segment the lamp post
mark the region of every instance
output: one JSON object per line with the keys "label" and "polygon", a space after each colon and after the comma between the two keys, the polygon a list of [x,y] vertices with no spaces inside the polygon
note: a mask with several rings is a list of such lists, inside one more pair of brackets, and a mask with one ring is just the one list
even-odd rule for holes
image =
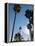
{"label": "lamp post", "polygon": [[19,4],[15,4],[13,10],[14,8],[15,14],[13,25],[12,32],[11,38],[11,42],[12,42],[14,30],[16,18],[16,13],[19,13],[20,11],[20,5]]}

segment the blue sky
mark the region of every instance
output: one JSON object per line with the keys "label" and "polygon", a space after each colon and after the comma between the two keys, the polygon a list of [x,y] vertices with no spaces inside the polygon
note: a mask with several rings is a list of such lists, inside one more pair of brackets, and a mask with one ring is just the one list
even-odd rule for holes
{"label": "blue sky", "polygon": [[[29,21],[25,16],[25,11],[28,9],[32,9],[32,5],[20,4],[21,8],[19,13],[16,13],[16,19],[15,23],[14,34],[15,36],[15,33],[20,32],[21,34],[22,31],[19,30],[20,25],[22,28],[26,27],[26,25],[27,25]],[[11,36],[13,25],[13,24],[15,13],[14,8],[13,10],[14,5],[13,4],[9,4],[8,9],[8,13],[10,21],[9,20],[9,25],[10,29],[9,27],[10,35]],[[25,32],[26,33],[27,31],[27,35],[28,34],[27,30],[28,31],[27,29]],[[24,28],[23,32],[24,30],[25,30]],[[24,35],[24,34],[23,33],[23,35]]]}

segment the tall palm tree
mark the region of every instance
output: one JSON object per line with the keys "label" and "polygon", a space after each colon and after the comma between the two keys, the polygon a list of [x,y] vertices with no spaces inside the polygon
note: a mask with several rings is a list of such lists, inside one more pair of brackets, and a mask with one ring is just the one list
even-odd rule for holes
{"label": "tall palm tree", "polygon": [[14,22],[13,23],[12,33],[11,38],[11,42],[12,42],[14,30],[16,18],[16,13],[19,13],[20,11],[20,5],[18,4],[14,4],[14,8],[13,8],[15,12]]}
{"label": "tall palm tree", "polygon": [[32,27],[31,24],[33,25],[33,10],[26,9],[28,10],[25,11],[25,15],[29,20],[29,24],[27,26],[30,31],[31,42],[33,40],[32,37],[33,39],[33,34],[31,30]]}

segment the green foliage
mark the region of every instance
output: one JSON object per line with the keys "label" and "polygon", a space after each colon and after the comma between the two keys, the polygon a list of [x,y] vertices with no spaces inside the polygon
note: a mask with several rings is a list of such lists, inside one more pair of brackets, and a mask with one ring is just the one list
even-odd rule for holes
{"label": "green foliage", "polygon": [[26,9],[28,10],[25,11],[25,15],[29,20],[30,24],[33,24],[33,10]]}
{"label": "green foliage", "polygon": [[20,5],[19,4],[15,4],[14,7],[14,11],[16,12],[20,12]]}
{"label": "green foliage", "polygon": [[14,41],[18,41],[17,42],[22,40],[21,34],[19,32],[17,34],[16,32],[14,39],[16,40]]}
{"label": "green foliage", "polygon": [[27,27],[28,29],[32,28],[31,24],[28,24]]}
{"label": "green foliage", "polygon": [[[30,10],[28,8],[25,12],[26,19],[27,17],[29,20],[29,25],[28,23],[27,27],[30,31],[31,41],[33,40],[33,32],[31,30],[33,23],[33,10]],[[31,26],[31,24],[32,24],[32,25]]]}

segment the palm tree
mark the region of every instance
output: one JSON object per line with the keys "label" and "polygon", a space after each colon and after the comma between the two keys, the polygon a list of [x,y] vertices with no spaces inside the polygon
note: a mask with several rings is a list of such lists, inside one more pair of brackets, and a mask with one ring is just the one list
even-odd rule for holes
{"label": "palm tree", "polygon": [[16,33],[14,38],[16,42],[17,41],[18,42],[19,40],[20,42],[22,38],[20,33],[18,33],[20,32]]}
{"label": "palm tree", "polygon": [[30,30],[32,27],[29,23],[27,26],[27,27],[30,31],[31,42],[32,40],[33,42],[33,34],[34,32]]}
{"label": "palm tree", "polygon": [[[33,10],[26,9],[28,10],[25,11],[25,15],[29,20],[29,25],[28,23],[27,27],[30,31],[31,42],[33,39],[33,34],[31,30],[33,23]],[[32,25],[31,26],[31,24],[32,24]]]}
{"label": "palm tree", "polygon": [[11,38],[11,42],[12,42],[14,30],[16,18],[16,13],[19,13],[20,11],[20,5],[19,4],[15,4],[13,10],[14,8],[15,14],[13,25],[12,32]]}

